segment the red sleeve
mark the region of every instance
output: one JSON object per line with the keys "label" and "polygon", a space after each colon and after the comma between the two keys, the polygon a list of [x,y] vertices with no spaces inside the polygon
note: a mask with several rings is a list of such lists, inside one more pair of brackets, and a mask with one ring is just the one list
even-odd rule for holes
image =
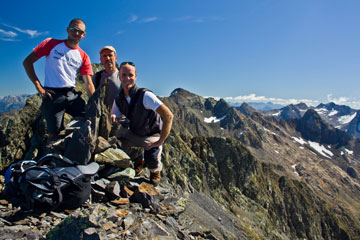
{"label": "red sleeve", "polygon": [[81,75],[93,75],[93,72],[90,59],[86,53],[81,49],[79,47],[79,50],[83,63],[81,67],[80,68]]}
{"label": "red sleeve", "polygon": [[60,40],[49,38],[48,38],[43,41],[36,47],[33,50],[37,56],[37,57],[42,58],[40,57],[49,55],[50,52],[52,48],[53,48],[58,44],[64,41],[65,40]]}

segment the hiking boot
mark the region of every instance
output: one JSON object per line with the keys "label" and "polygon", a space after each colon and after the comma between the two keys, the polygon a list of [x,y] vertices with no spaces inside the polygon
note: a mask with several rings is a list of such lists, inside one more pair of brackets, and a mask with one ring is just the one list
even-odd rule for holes
{"label": "hiking boot", "polygon": [[139,158],[136,160],[135,159],[134,167],[136,174],[136,176],[140,175],[143,171],[145,164],[144,158],[143,160],[141,157]]}
{"label": "hiking boot", "polygon": [[150,180],[151,182],[155,187],[159,185],[161,178],[161,173],[160,171],[158,172],[150,172]]}

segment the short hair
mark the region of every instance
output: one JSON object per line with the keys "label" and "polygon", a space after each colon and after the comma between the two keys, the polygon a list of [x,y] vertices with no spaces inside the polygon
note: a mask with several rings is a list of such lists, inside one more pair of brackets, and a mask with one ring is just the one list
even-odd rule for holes
{"label": "short hair", "polygon": [[81,23],[85,25],[85,29],[86,28],[86,24],[85,23],[82,19],[78,18],[74,18],[76,19],[72,19],[69,24],[69,26],[73,23]]}
{"label": "short hair", "polygon": [[127,62],[122,62],[119,67],[119,71],[120,71],[122,66],[127,65],[133,66],[135,69],[135,73],[136,71],[136,67],[134,63],[130,61],[125,61]]}

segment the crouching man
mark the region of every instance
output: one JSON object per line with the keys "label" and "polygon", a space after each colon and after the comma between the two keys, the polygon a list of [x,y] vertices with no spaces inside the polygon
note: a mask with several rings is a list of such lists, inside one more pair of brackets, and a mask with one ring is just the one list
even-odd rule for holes
{"label": "crouching man", "polygon": [[119,78],[121,82],[122,88],[119,94],[115,99],[112,110],[111,121],[116,122],[123,114],[129,121],[129,129],[121,132],[119,137],[124,145],[136,146],[144,148],[144,160],[135,166],[137,170],[141,169],[144,164],[150,169],[150,181],[155,187],[159,184],[161,177],[162,164],[161,159],[163,144],[170,132],[172,125],[173,115],[169,108],[150,91],[146,89],[140,88],[136,85],[137,74],[135,64],[131,62],[124,62],[120,64],[119,74]]}

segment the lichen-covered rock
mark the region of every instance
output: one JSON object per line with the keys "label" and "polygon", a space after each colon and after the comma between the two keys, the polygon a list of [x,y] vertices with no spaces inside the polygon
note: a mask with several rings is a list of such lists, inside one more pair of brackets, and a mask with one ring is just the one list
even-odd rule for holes
{"label": "lichen-covered rock", "polygon": [[103,152],[96,154],[95,155],[94,160],[100,164],[105,164],[116,167],[123,168],[127,168],[132,166],[132,163],[129,156],[122,150],[117,148],[116,149],[112,148],[109,148]]}

